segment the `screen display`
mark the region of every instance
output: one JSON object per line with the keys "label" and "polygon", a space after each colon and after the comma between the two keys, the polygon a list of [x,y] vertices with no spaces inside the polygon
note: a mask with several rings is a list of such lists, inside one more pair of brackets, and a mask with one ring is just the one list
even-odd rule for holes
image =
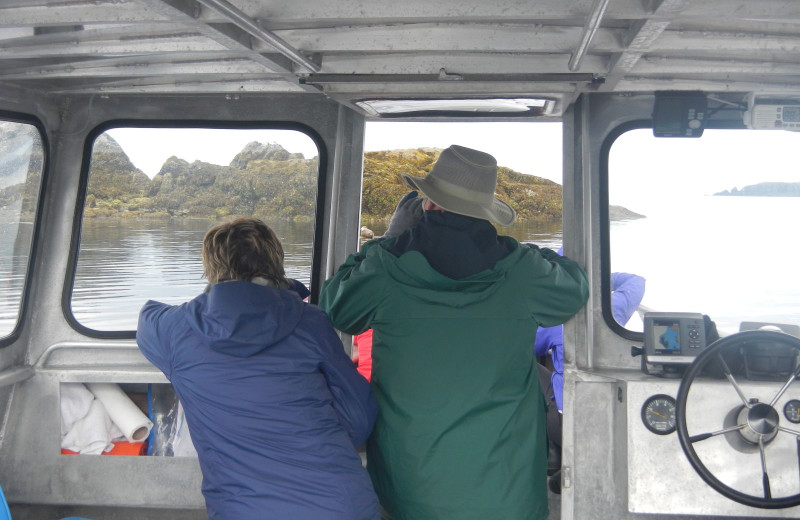
{"label": "screen display", "polygon": [[680,325],[678,321],[668,320],[654,320],[652,328],[654,352],[659,355],[681,355],[681,336]]}
{"label": "screen display", "polygon": [[685,108],[679,100],[664,99],[655,107],[656,111],[654,118],[654,131],[655,135],[668,136],[682,135],[684,130],[683,123],[683,119]]}
{"label": "screen display", "polygon": [[784,106],[783,111],[782,120],[785,122],[800,122],[800,107],[794,106]]}

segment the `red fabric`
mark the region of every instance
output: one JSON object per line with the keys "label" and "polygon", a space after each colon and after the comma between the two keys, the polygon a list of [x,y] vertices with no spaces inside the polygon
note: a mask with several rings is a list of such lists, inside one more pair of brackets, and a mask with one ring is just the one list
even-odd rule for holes
{"label": "red fabric", "polygon": [[357,355],[356,360],[358,372],[369,381],[371,380],[372,364],[371,349],[372,351],[373,332],[372,328],[353,337],[353,343],[357,350]]}
{"label": "red fabric", "polygon": [[105,455],[138,456],[147,454],[146,453],[147,442],[132,443],[121,441],[114,441],[114,448],[110,451],[102,454]]}
{"label": "red fabric", "polygon": [[[146,442],[135,443],[131,443],[123,441],[114,441],[114,448],[108,452],[101,453],[104,455],[136,456],[146,455]],[[78,455],[78,452],[65,449],[61,449],[61,455]]]}

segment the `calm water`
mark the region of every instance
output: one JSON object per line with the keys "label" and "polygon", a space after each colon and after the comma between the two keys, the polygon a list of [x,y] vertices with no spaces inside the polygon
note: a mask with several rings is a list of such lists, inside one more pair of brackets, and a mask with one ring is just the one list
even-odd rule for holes
{"label": "calm water", "polygon": [[[645,219],[612,223],[612,270],[637,273],[647,277],[647,289],[643,303],[654,310],[708,313],[725,330],[737,330],[739,321],[776,321],[800,324],[800,277],[796,276],[800,248],[791,227],[800,220],[800,199],[705,197],[692,212],[679,212],[672,208],[652,208]],[[77,319],[88,327],[100,330],[134,330],[139,309],[148,298],[174,304],[187,301],[204,289],[200,256],[202,238],[213,222],[204,220],[162,221],[128,221],[88,219],[83,228],[81,250],[71,306]],[[312,225],[272,223],[285,246],[287,275],[309,284],[313,233]],[[23,279],[20,267],[27,263],[24,253],[0,258],[0,336],[9,333],[15,322]],[[520,240],[554,248],[561,246],[562,231],[559,223],[533,223],[502,230]],[[12,251],[9,232],[0,237],[0,253]],[[17,235],[23,238],[30,233],[30,224],[22,224]]]}
{"label": "calm water", "polygon": [[[204,234],[215,222],[206,220],[140,221],[125,221],[98,219],[87,219],[83,227],[79,260],[72,301],[72,309],[77,320],[88,327],[100,330],[134,330],[139,309],[149,298],[171,304],[182,303],[201,293],[207,283],[202,277],[201,247]],[[313,226],[288,223],[272,223],[284,246],[286,259],[285,266],[288,276],[309,285],[313,235]]]}
{"label": "calm water", "polygon": [[19,309],[20,294],[24,283],[24,267],[27,263],[28,255],[27,246],[30,242],[32,223],[28,222],[17,223],[19,208],[15,207],[10,209],[4,208],[0,209],[0,337],[8,335],[12,330],[16,322]]}
{"label": "calm water", "polygon": [[650,205],[645,219],[613,223],[611,228],[612,270],[642,274],[648,279],[643,305],[662,311],[700,312],[708,315],[726,332],[737,332],[740,321],[765,321],[800,325],[800,277],[798,273],[800,246],[796,229],[800,218],[800,198],[782,197],[723,197],[702,196],[675,204]]}

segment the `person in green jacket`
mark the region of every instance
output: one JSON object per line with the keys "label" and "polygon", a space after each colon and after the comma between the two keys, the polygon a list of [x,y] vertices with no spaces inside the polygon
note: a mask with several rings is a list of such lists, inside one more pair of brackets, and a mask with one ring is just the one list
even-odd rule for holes
{"label": "person in green jacket", "polygon": [[578,264],[548,249],[520,243],[508,236],[498,236],[492,222],[506,227],[514,221],[515,210],[495,197],[497,166],[492,155],[455,145],[444,150],[426,178],[402,175],[413,191],[401,200],[385,236],[366,243],[358,254],[351,255],[321,290],[320,305],[337,329],[354,335],[373,328],[373,388],[381,410],[367,446],[368,469],[386,517],[395,520],[538,520],[547,518],[545,403],[539,384],[533,346],[537,328],[563,324],[583,306],[589,295],[586,274]]}

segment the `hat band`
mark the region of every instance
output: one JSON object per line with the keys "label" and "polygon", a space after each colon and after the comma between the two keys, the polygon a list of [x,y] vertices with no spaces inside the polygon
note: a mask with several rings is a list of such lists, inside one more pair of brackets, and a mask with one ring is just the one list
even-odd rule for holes
{"label": "hat band", "polygon": [[483,205],[490,209],[494,199],[494,193],[484,193],[457,185],[437,177],[430,178],[430,176],[426,179],[435,188],[447,194],[466,201]]}

